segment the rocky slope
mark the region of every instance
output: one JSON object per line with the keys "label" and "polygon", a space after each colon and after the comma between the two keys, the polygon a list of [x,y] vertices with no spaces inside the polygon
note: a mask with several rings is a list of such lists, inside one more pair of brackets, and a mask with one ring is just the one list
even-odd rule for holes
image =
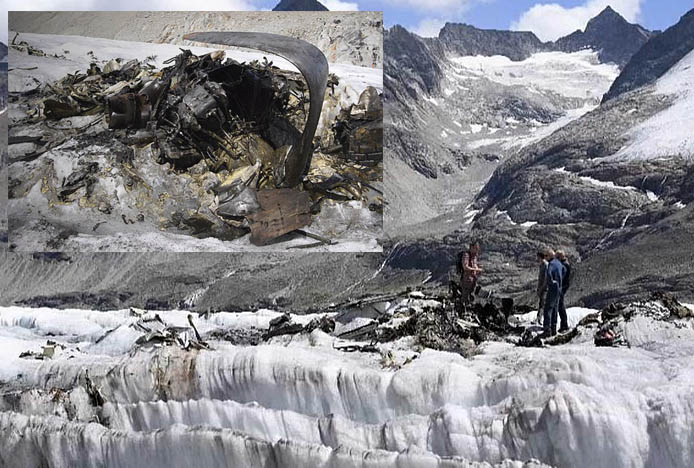
{"label": "rocky slope", "polygon": [[531,32],[496,30],[481,29],[465,24],[446,23],[439,33],[437,42],[448,52],[458,56],[473,56],[478,55],[489,56],[500,55],[505,56],[514,61],[523,60],[535,53],[552,50],[551,45],[543,43]]}
{"label": "rocky slope", "polygon": [[306,254],[288,251],[274,254],[160,253],[129,254],[125,253],[64,254],[56,253],[37,254],[0,252],[0,305],[22,304],[32,306],[91,308],[106,310],[131,306],[158,309],[168,309],[182,307],[203,311],[208,309],[253,310],[263,306],[302,312],[365,295],[404,289],[407,284],[419,284],[425,277],[425,273],[387,271],[383,269],[385,257],[381,254],[325,253]]}
{"label": "rocky slope", "polygon": [[201,45],[183,39],[183,35],[196,31],[212,31],[219,30],[269,32],[307,40],[321,49],[330,62],[381,68],[383,60],[382,43],[382,13],[378,12],[280,11],[271,13],[258,11],[233,12],[108,12],[11,12],[8,17],[10,28],[18,32],[85,36],[120,40],[187,45]]}
{"label": "rocky slope", "polygon": [[8,76],[7,51],[7,47],[4,43],[0,42],[0,75],[0,250],[6,248],[7,240],[7,218],[6,214],[7,208],[7,169],[8,165],[7,142],[8,129],[7,124],[7,92],[8,88],[7,83]]}
{"label": "rocky slope", "polygon": [[608,92],[604,97],[604,102],[624,93],[653,82],[660,77],[685,56],[694,46],[694,9],[683,16],[678,23],[669,28],[661,34],[654,37],[645,44],[633,57],[613,84]]}

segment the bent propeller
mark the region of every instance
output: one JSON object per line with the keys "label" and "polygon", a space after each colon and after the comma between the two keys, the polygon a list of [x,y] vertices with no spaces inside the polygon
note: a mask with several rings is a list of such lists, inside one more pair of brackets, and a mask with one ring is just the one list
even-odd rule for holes
{"label": "bent propeller", "polygon": [[310,166],[313,150],[313,138],[317,127],[321,112],[328,79],[328,63],[323,53],[315,46],[305,41],[276,34],[249,32],[197,32],[184,35],[184,39],[199,42],[241,47],[255,49],[280,56],[286,59],[296,66],[307,81],[310,96],[310,103],[309,114],[302,135],[299,148],[292,148],[286,159],[285,166],[285,184],[290,187],[298,185]]}

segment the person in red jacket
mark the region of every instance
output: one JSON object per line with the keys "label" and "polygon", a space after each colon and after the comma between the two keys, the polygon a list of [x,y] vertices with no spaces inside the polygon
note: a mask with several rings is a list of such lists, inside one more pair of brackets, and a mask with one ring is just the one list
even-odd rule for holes
{"label": "person in red jacket", "polygon": [[481,251],[480,241],[474,240],[470,242],[468,251],[462,253],[460,262],[461,278],[461,289],[464,302],[468,303],[472,301],[477,284],[478,278],[480,274],[483,270],[478,263],[478,258]]}

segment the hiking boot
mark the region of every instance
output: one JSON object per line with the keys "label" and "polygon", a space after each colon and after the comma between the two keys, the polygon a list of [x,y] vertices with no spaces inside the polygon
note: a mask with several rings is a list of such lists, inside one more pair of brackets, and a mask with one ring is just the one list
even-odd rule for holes
{"label": "hiking boot", "polygon": [[558,331],[560,333],[564,333],[569,331],[570,330],[568,326],[561,326]]}

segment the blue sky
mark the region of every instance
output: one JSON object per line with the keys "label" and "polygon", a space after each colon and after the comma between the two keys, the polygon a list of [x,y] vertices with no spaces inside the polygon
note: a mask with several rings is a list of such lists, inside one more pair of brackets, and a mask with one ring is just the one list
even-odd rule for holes
{"label": "blue sky", "polygon": [[[558,34],[564,35],[584,26],[587,21],[609,4],[631,22],[637,22],[649,29],[664,29],[677,22],[684,13],[694,7],[694,0],[487,0],[324,0],[324,4],[330,8],[337,5],[345,6],[350,9],[369,10],[383,10],[386,27],[399,23],[413,30],[433,35],[446,22],[465,22],[482,28],[517,29],[523,26],[536,29],[539,36],[545,35],[545,39],[556,39]],[[262,0],[258,4],[271,9],[277,2],[271,0]],[[547,5],[554,5],[559,8],[548,8]]]}
{"label": "blue sky", "polygon": [[[385,12],[385,25],[401,24],[424,35],[434,35],[446,21],[455,22],[463,22],[484,28],[533,30],[542,40],[552,40],[584,27],[587,21],[601,11],[606,5],[610,5],[630,21],[639,23],[649,29],[664,29],[677,22],[684,13],[694,7],[694,0],[549,0],[545,1],[531,0],[431,0],[430,2],[413,0],[364,0],[358,5],[364,9],[368,5],[382,4]],[[423,4],[431,5],[432,1],[437,8],[418,9],[412,5]]]}
{"label": "blue sky", "polygon": [[[333,10],[384,10],[384,21],[387,27],[400,24],[422,35],[434,36],[445,22],[463,22],[485,28],[531,30],[544,40],[552,40],[584,27],[586,22],[609,4],[631,22],[637,22],[650,29],[664,29],[673,24],[687,11],[694,8],[694,0],[458,0],[321,0],[324,5]],[[186,0],[150,0],[143,2],[139,0],[24,0],[4,0],[7,10],[107,10],[111,9],[130,10],[140,10],[144,6],[152,10],[187,10],[201,8],[207,10],[245,10],[270,9],[280,0],[209,0],[197,3]],[[6,16],[0,12],[0,40],[7,42]]]}

